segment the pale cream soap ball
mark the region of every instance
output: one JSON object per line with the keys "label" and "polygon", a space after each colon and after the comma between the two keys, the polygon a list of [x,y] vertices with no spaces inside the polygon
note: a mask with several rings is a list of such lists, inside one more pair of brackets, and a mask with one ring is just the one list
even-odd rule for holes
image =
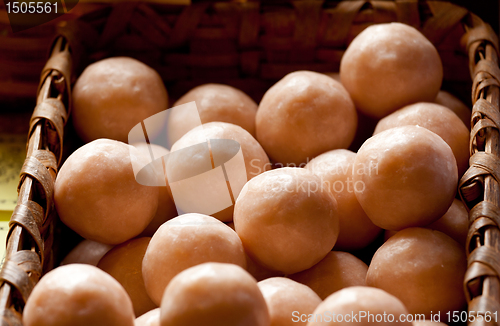
{"label": "pale cream soap ball", "polygon": [[161,303],[160,326],[200,325],[209,326],[271,326],[267,305],[255,279],[243,269],[237,265],[221,263],[205,263],[190,268],[180,273],[172,279],[165,291]]}
{"label": "pale cream soap ball", "polygon": [[452,111],[462,120],[466,127],[470,130],[471,126],[471,109],[466,106],[462,101],[450,93],[441,89],[434,101],[436,103],[444,106],[448,108]]}
{"label": "pale cream soap ball", "polygon": [[168,96],[162,80],[156,71],[136,59],[125,57],[114,57],[98,61],[88,66],[78,79],[73,89],[73,107],[72,114],[74,127],[81,139],[87,142],[100,138],[108,138],[126,142],[130,131],[134,126],[150,116],[168,109]]}
{"label": "pale cream soap ball", "polygon": [[417,102],[432,102],[436,97],[441,86],[443,75],[442,64],[438,52],[431,42],[415,28],[401,23],[389,23],[372,25],[361,32],[349,45],[341,60],[340,67],[340,74],[342,83],[351,96],[357,109],[369,116],[380,118],[385,116],[406,105]]}
{"label": "pale cream soap ball", "polygon": [[[315,310],[307,326],[332,325],[355,325],[359,326],[380,325],[389,326],[394,324],[411,326],[412,322],[398,322],[400,315],[407,315],[408,311],[403,303],[396,297],[380,289],[363,286],[356,286],[343,289],[334,293],[324,300]],[[373,315],[370,320],[368,317],[368,312]],[[352,320],[354,314],[357,318]],[[394,317],[393,321],[390,316]]]}
{"label": "pale cream soap ball", "polygon": [[124,287],[132,301],[135,315],[139,316],[157,307],[149,297],[146,291],[142,274],[142,262],[147,248],[151,238],[147,237],[143,237],[130,240],[111,249],[99,262],[97,266],[98,267],[112,276]]}
{"label": "pale cream soap ball", "polygon": [[311,172],[302,168],[279,168],[264,173],[252,179],[245,185],[236,201],[234,213],[234,221],[235,229],[240,238],[247,253],[255,262],[269,269],[288,274],[296,273],[311,267],[317,263],[331,251],[336,242],[339,232],[339,222],[336,200],[330,192],[321,190],[321,179]]}
{"label": "pale cream soap ball", "polygon": [[311,289],[305,285],[299,283],[284,277],[273,277],[259,282],[258,285],[262,293],[267,304],[270,316],[271,322],[270,326],[282,326],[305,325],[308,323],[295,320],[297,316],[303,314],[311,314],[322,301],[318,295]]}
{"label": "pale cream soap ball", "polygon": [[349,147],[355,136],[357,125],[357,114],[353,102],[344,87],[337,81],[323,74],[309,71],[297,71],[287,75],[270,88],[265,94],[259,105],[256,118],[256,127],[257,139],[274,162],[285,164],[293,163],[297,166],[328,150]]}
{"label": "pale cream soap ball", "polygon": [[440,136],[451,148],[454,154],[457,164],[458,172],[460,176],[467,170],[470,156],[469,151],[469,131],[459,117],[448,108],[435,103],[420,102],[406,106],[394,112],[380,120],[375,128],[374,135],[383,131],[392,128],[407,125],[416,125],[426,128]]}
{"label": "pale cream soap ball", "polygon": [[152,301],[159,305],[165,289],[174,276],[188,268],[206,262],[213,262],[230,263],[246,268],[246,259],[242,243],[235,231],[220,221],[213,217],[201,214],[192,213],[178,216],[164,223],[152,237],[145,254],[142,265],[142,272],[146,289]]}
{"label": "pale cream soap ball", "polygon": [[[197,107],[200,119],[202,124],[216,121],[231,123],[240,126],[255,137],[255,117],[257,110],[257,104],[247,95],[243,92],[235,88],[228,85],[210,83],[202,85],[194,88],[187,93],[174,103],[173,107],[195,101]],[[173,138],[172,141],[174,142],[191,129],[194,121],[187,111],[179,110],[169,116],[169,131]]]}
{"label": "pale cream soap ball", "polygon": [[326,299],[329,295],[344,288],[354,286],[366,286],[365,280],[368,267],[365,263],[350,253],[339,251],[331,251],[318,263],[312,267],[304,271],[294,274],[288,276],[298,282],[306,285],[316,292],[322,300]]}
{"label": "pale cream soap ball", "polygon": [[[80,235],[87,239],[111,245],[122,243],[136,236],[143,231],[150,222],[155,214],[158,202],[158,187],[143,186],[136,181],[131,162],[144,165],[148,162],[136,149],[122,142],[106,139],[99,139],[82,146],[70,155],[61,168],[55,182],[54,199],[56,208],[61,221]],[[143,173],[145,178],[155,178],[154,171],[146,168]]]}
{"label": "pale cream soap ball", "polygon": [[404,126],[390,129],[377,134],[367,140],[360,148],[355,159],[355,166],[364,166],[367,172],[355,174],[354,181],[364,185],[364,190],[355,192],[356,197],[367,215],[375,225],[390,230],[400,230],[407,227],[416,226],[424,226],[437,220],[444,214],[452,203],[457,190],[458,175],[456,162],[452,150],[441,137],[425,128],[416,126]]}
{"label": "pale cream soap ball", "polygon": [[366,281],[368,286],[380,288],[397,297],[401,300],[412,314],[424,314],[428,320],[431,314],[438,314],[444,316],[451,311],[459,311],[465,307],[466,302],[463,287],[463,282],[467,264],[465,253],[463,249],[458,243],[442,232],[416,227],[402,230],[385,242],[376,252],[368,269]]}
{"label": "pale cream soap ball", "polygon": [[131,301],[123,287],[111,276],[94,266],[83,264],[71,264],[59,267],[47,273],[34,288],[26,303],[23,314],[23,325],[28,326],[114,326],[134,326],[134,313]]}
{"label": "pale cream soap ball", "polygon": [[362,189],[362,185],[354,184],[354,174],[358,173],[358,168],[364,173],[364,167],[358,167],[354,163],[356,153],[343,149],[337,149],[322,154],[316,157],[307,164],[305,168],[309,170],[321,178],[322,184],[322,191],[330,191],[337,201],[340,230],[339,236],[335,245],[335,250],[354,250],[364,248],[374,240],[381,231],[381,227],[375,226],[363,210],[356,197],[355,192],[357,188]]}

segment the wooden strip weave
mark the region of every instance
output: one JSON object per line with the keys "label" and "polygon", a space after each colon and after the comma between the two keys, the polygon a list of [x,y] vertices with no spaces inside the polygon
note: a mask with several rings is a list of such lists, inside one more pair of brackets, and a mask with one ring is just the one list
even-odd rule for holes
{"label": "wooden strip weave", "polygon": [[470,23],[466,34],[463,39],[463,43],[469,54],[471,76],[473,80],[472,97],[473,109],[470,142],[470,167],[459,182],[460,195],[470,210],[469,219],[469,231],[467,239],[468,267],[464,282],[465,290],[468,303],[470,325],[500,325],[493,313],[500,311],[500,157],[500,138],[499,134],[500,126],[500,70],[498,66],[498,39],[489,25],[483,23],[478,17],[471,15]]}
{"label": "wooden strip weave", "polygon": [[69,52],[69,45],[64,38],[59,37],[54,45],[51,56],[43,70],[38,95],[37,105],[31,118],[29,138],[27,145],[27,157],[20,173],[19,194],[18,202],[10,221],[5,262],[0,273],[0,310],[2,325],[21,325],[22,310],[33,288],[41,276],[44,269],[51,269],[51,251],[54,209],[53,202],[54,183],[61,157],[64,125],[68,114],[66,108],[70,103],[71,58]]}

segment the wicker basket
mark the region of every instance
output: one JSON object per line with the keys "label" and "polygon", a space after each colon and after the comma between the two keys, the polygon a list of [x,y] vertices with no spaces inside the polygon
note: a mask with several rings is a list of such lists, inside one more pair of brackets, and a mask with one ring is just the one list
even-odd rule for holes
{"label": "wicker basket", "polygon": [[[441,1],[398,0],[394,1],[273,1],[200,2],[187,6],[164,4],[160,2],[80,3],[80,18],[59,22],[61,36],[54,43],[50,58],[43,69],[38,92],[32,84],[18,94],[37,93],[37,104],[31,120],[26,160],[21,172],[18,204],[11,218],[6,260],[0,273],[0,307],[3,318],[2,325],[20,325],[23,308],[31,291],[43,273],[51,269],[57,259],[51,243],[59,237],[54,226],[57,220],[52,199],[54,180],[63,156],[63,130],[71,107],[71,84],[87,63],[109,56],[125,55],[137,58],[156,69],[164,79],[172,99],[176,99],[192,87],[209,82],[220,82],[240,88],[258,101],[272,84],[289,72],[304,69],[325,72],[338,70],[341,57],[350,41],[369,24],[399,21],[417,27],[438,48],[444,67],[444,88],[458,95],[467,102],[474,104],[470,145],[470,167],[460,182],[460,194],[470,211],[470,229],[467,241],[468,269],[464,282],[470,312],[479,313],[500,311],[500,164],[499,160],[500,98],[500,70],[498,66],[498,40],[491,27],[466,9]],[[493,321],[474,322],[470,324],[498,324]],[[27,53],[33,49],[26,47],[14,50]],[[16,42],[12,38],[7,45],[14,49]],[[472,99],[464,99],[470,94],[472,87]]]}

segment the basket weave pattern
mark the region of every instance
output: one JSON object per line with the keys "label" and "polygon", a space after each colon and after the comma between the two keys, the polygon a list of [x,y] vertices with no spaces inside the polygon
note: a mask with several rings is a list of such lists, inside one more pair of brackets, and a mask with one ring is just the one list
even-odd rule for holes
{"label": "basket weave pattern", "polygon": [[65,22],[61,31],[64,37],[58,38],[42,73],[35,110],[31,119],[26,161],[21,172],[18,205],[11,219],[6,261],[0,273],[0,306],[2,325],[21,325],[22,310],[31,291],[43,273],[53,267],[53,226],[56,219],[52,198],[54,180],[62,158],[63,131],[71,106],[71,83],[76,77],[71,68],[73,61],[79,70],[90,61],[113,55],[126,55],[138,58],[156,69],[165,81],[172,97],[180,96],[192,87],[208,82],[226,83],[241,89],[258,100],[275,81],[291,71],[304,69],[324,72],[338,71],[340,60],[349,42],[366,27],[374,23],[400,21],[418,28],[437,48],[443,61],[445,83],[456,91],[470,90],[470,75],[473,79],[472,100],[474,104],[470,148],[471,154],[470,167],[460,182],[460,194],[470,210],[470,230],[467,243],[469,266],[464,283],[470,311],[500,311],[500,305],[500,189],[499,132],[500,126],[499,99],[500,71],[498,67],[498,41],[491,28],[465,9],[440,1],[399,0],[395,1],[269,1],[197,3],[186,7],[151,3],[89,4],[83,11],[87,13],[77,20]]}

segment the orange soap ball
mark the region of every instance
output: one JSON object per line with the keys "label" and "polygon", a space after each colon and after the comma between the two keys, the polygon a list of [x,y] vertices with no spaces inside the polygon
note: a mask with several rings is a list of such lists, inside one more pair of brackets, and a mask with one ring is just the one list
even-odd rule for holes
{"label": "orange soap ball", "polygon": [[[158,202],[158,187],[143,186],[136,181],[132,166],[132,161],[139,162],[146,164],[146,160],[139,151],[131,146],[121,142],[107,139],[99,139],[82,146],[70,155],[61,168],[55,182],[54,191],[54,201],[59,216],[62,222],[86,239],[113,245],[122,243],[136,236],[143,231],[155,215]],[[153,179],[155,175],[153,170],[145,169],[144,177]]]}
{"label": "orange soap ball", "polygon": [[394,112],[380,120],[375,129],[374,134],[377,134],[385,130],[396,127],[407,125],[414,125],[426,128],[440,136],[451,147],[457,163],[459,176],[467,170],[469,161],[469,132],[467,128],[457,115],[447,108],[441,105],[433,103],[420,102],[406,106]]}
{"label": "orange soap ball", "polygon": [[356,153],[343,149],[337,149],[321,154],[309,162],[305,168],[309,170],[321,178],[323,186],[323,191],[330,191],[337,201],[340,230],[339,236],[335,245],[335,250],[352,250],[361,249],[365,247],[373,241],[381,231],[381,227],[375,226],[363,210],[356,197],[353,175],[357,173],[357,168],[354,164]]}
{"label": "orange soap ball", "polygon": [[99,261],[113,246],[89,240],[84,239],[71,250],[65,257],[62,261],[60,265],[64,265],[76,263],[87,264],[97,266]]}
{"label": "orange soap ball", "polygon": [[[231,176],[231,192],[235,200],[246,181],[263,172],[271,169],[271,164],[263,148],[252,135],[239,126],[224,122],[210,122],[199,128],[192,129],[178,140],[172,147],[172,154],[169,158],[167,166],[167,173],[169,180],[181,180],[194,175],[193,171],[199,170],[198,175],[212,168],[212,161],[215,168],[220,169],[223,163],[227,175],[226,180]],[[222,221],[227,222],[232,221],[234,206],[230,197],[229,207],[216,213],[206,212]],[[221,194],[218,200],[224,196],[228,196],[228,192],[221,192],[218,183],[207,184],[208,192]],[[185,188],[181,191],[177,190],[176,195],[182,200],[192,196],[192,188]],[[238,154],[240,150],[243,157],[245,171],[237,166],[241,156]],[[184,211],[189,212],[192,205],[188,205]],[[228,143],[234,140],[238,143]],[[190,210],[193,211],[204,212],[200,210]],[[210,146],[206,145],[208,139]],[[201,200],[196,199],[198,204]]]}
{"label": "orange soap ball", "polygon": [[446,91],[440,90],[437,96],[434,101],[436,103],[444,106],[448,108],[454,112],[464,123],[466,127],[470,130],[471,126],[471,109],[466,106],[463,102],[453,95]]}
{"label": "orange soap ball", "polygon": [[279,168],[264,173],[250,180],[244,187],[236,201],[234,215],[234,222],[235,228],[249,256],[259,264],[267,268],[287,274],[295,273],[311,267],[321,260],[334,247],[339,231],[339,225],[336,200],[329,191],[321,191],[321,179],[309,171],[301,168]]}
{"label": "orange soap ball", "polygon": [[366,28],[350,43],[341,60],[340,67],[340,74],[342,82],[354,101],[356,108],[367,115],[379,118],[383,117],[408,104],[425,101],[430,102],[435,99],[441,86],[443,75],[442,64],[438,52],[431,42],[415,28],[401,23],[375,24]]}
{"label": "orange soap ball", "polygon": [[440,313],[443,317],[448,311],[458,311],[465,307],[465,298],[463,290],[463,282],[467,264],[464,250],[458,243],[442,232],[421,228],[408,228],[399,232],[386,241],[376,252],[368,269],[366,281],[368,286],[380,288],[397,297],[401,300],[412,314],[425,314],[427,319],[432,314]]}
{"label": "orange soap ball", "polygon": [[322,301],[316,293],[308,287],[285,277],[274,277],[259,282],[258,285],[262,293],[267,304],[271,321],[270,326],[283,326],[306,325],[306,322],[297,322],[292,319],[293,314],[311,314]]}
{"label": "orange soap ball", "polygon": [[162,80],[156,71],[143,63],[132,58],[124,57],[114,57],[99,61],[88,66],[78,79],[73,89],[73,106],[72,115],[74,127],[81,139],[87,142],[100,138],[108,138],[126,142],[130,131],[136,124],[157,113],[168,109],[168,96]]}
{"label": "orange soap ball", "polygon": [[[176,101],[173,107],[194,101],[196,103],[201,123],[207,123],[217,121],[231,123],[240,126],[255,137],[255,118],[257,110],[257,104],[247,95],[243,92],[233,87],[227,85],[213,84],[205,84],[194,88]],[[176,111],[175,114],[171,114],[169,122],[170,134],[174,142],[190,130],[195,123],[187,113],[189,111]]]}
{"label": "orange soap ball", "polygon": [[[177,216],[178,215],[176,206],[172,198],[171,191],[163,168],[163,164],[157,164],[159,165],[154,165],[156,176],[159,180],[158,184],[163,184],[164,181],[165,186],[159,186],[158,196],[158,204],[155,216],[153,218],[149,224],[139,236],[144,237],[151,237],[162,224],[168,220]],[[152,152],[155,158],[164,157],[168,158],[169,150],[157,144],[152,144],[143,143],[139,144],[131,144],[140,151],[142,155],[146,155],[147,158],[151,160],[151,154]]]}
{"label": "orange soap ball", "polygon": [[331,295],[327,298],[319,305],[311,316],[302,316],[309,319],[308,326],[331,325],[356,325],[361,326],[378,325],[389,326],[394,324],[411,326],[412,322],[398,320],[401,315],[407,315],[408,311],[402,302],[394,296],[380,289],[363,286],[355,286],[340,290]]}
{"label": "orange soap ball", "polygon": [[156,308],[152,310],[151,310],[140,316],[136,318],[134,322],[134,326],[160,326],[160,308]]}
{"label": "orange soap ball", "polygon": [[448,325],[443,322],[434,321],[428,320],[423,320],[419,321],[415,321],[413,322],[413,326],[446,326]]}
{"label": "orange soap ball", "polygon": [[459,199],[454,199],[453,203],[449,208],[447,212],[439,219],[431,224],[427,225],[426,228],[427,228],[443,232],[459,243],[464,249],[469,227],[469,215],[467,210],[463,203]]}
{"label": "orange soap ball", "polygon": [[123,287],[111,276],[94,266],[83,264],[72,264],[56,268],[42,277],[31,293],[24,308],[22,321],[25,326],[111,326],[134,326],[134,314],[131,301]]}
{"label": "orange soap ball", "polygon": [[180,273],[174,277],[166,289],[161,302],[160,326],[200,325],[209,326],[270,326],[270,319],[265,300],[254,278],[238,265],[219,263],[205,263],[190,268]]}
{"label": "orange soap ball", "polygon": [[385,229],[398,230],[413,226],[424,226],[437,220],[445,213],[453,201],[456,193],[458,177],[456,162],[452,150],[441,137],[425,128],[416,126],[405,126],[389,129],[377,134],[367,140],[360,148],[355,159],[355,166],[363,166],[366,172],[354,174],[354,182],[363,185],[355,194],[364,211],[374,224]]}
{"label": "orange soap ball", "polygon": [[257,139],[274,162],[285,164],[293,164],[297,166],[328,150],[349,147],[355,136],[357,124],[357,114],[353,102],[344,87],[337,81],[323,74],[309,71],[298,71],[289,74],[279,81],[266,92],[260,103],[256,118],[256,127]]}
{"label": "orange soap ball", "polygon": [[365,280],[368,267],[365,263],[350,253],[338,251],[330,251],[320,262],[309,269],[295,274],[289,275],[290,278],[298,282],[306,285],[316,292],[319,296],[323,300],[333,293],[344,288],[354,286],[366,286]]}
{"label": "orange soap ball", "polygon": [[236,233],[232,229],[213,217],[200,214],[193,213],[179,216],[164,223],[152,237],[143,260],[142,272],[147,292],[152,300],[159,306],[165,289],[174,276],[188,268],[206,262],[216,262],[237,264],[245,269],[246,261],[244,250],[241,241]]}
{"label": "orange soap ball", "polygon": [[142,275],[142,262],[150,240],[149,236],[133,239],[115,247],[111,250],[102,258],[97,266],[98,267],[112,276],[124,287],[132,301],[135,315],[139,316],[157,307],[149,297],[146,291]]}

